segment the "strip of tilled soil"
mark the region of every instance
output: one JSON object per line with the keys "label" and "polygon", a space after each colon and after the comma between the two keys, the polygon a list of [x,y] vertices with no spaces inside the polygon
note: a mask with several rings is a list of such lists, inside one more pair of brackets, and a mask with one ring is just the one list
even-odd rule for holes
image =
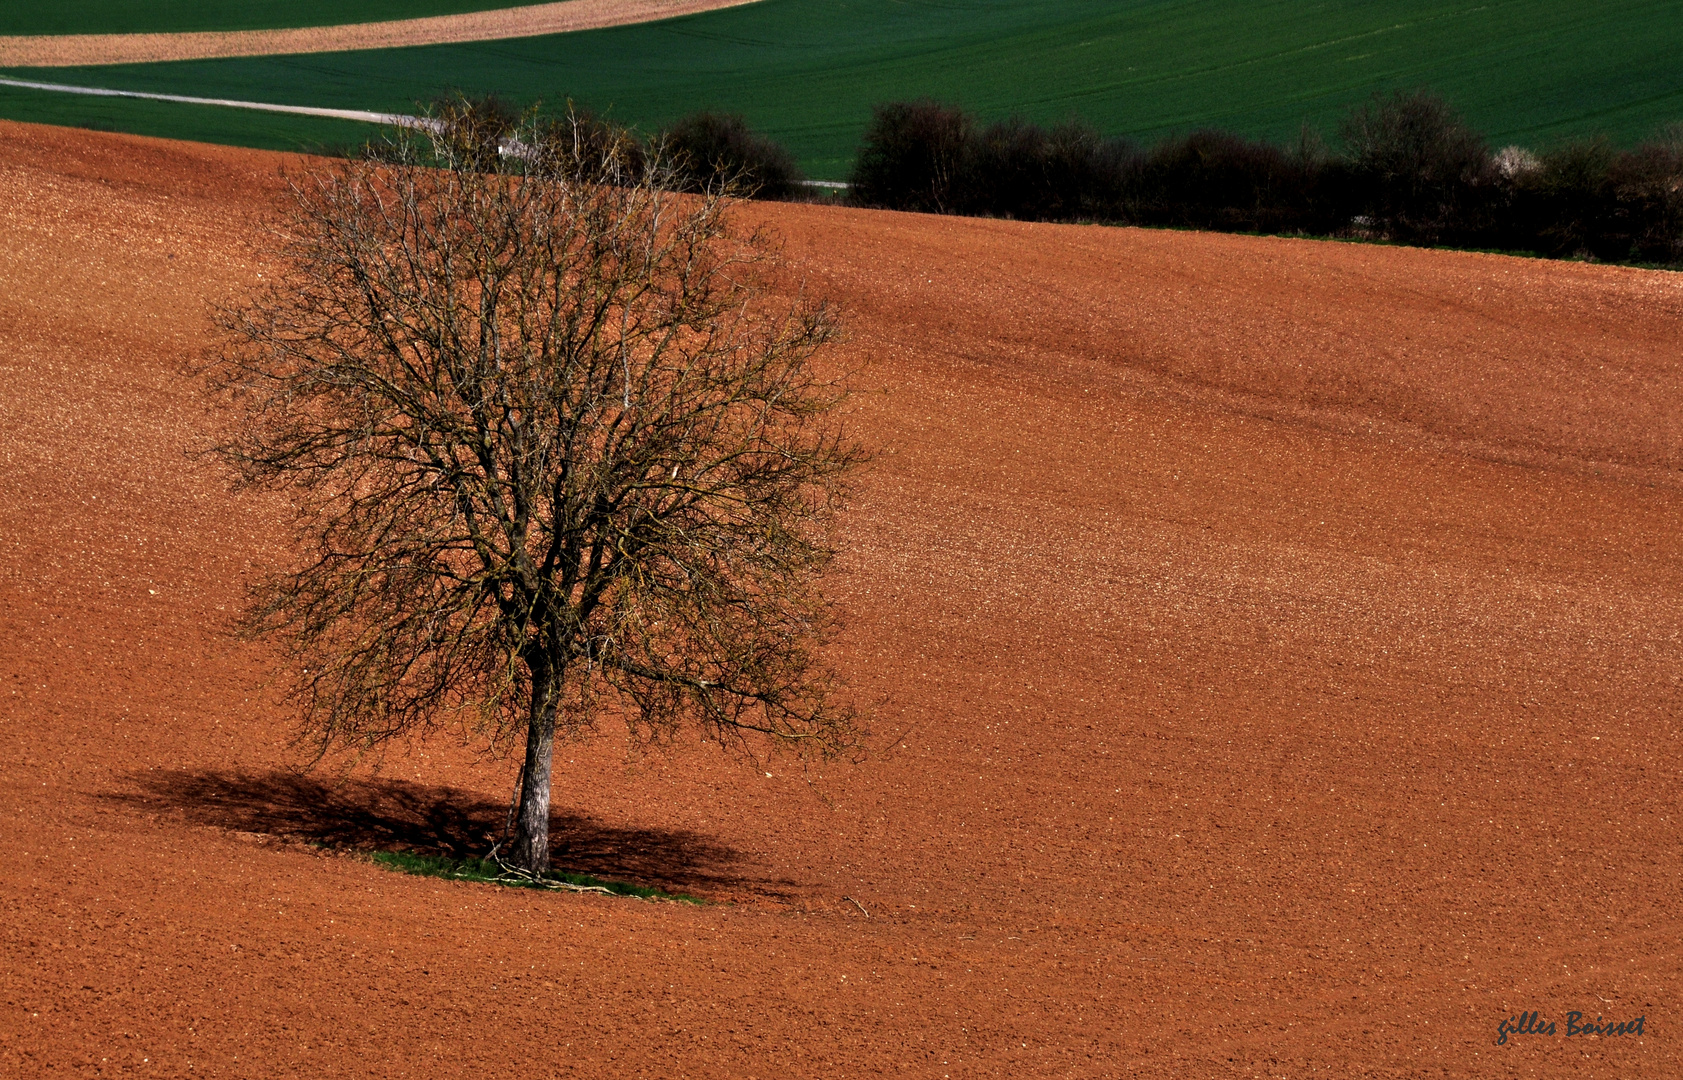
{"label": "strip of tilled soil", "polygon": [[444,16],[324,27],[223,32],[104,34],[52,36],[0,36],[0,67],[56,67],[157,62],[193,59],[348,51],[518,38],[645,22],[751,3],[756,0],[564,0],[553,3]]}
{"label": "strip of tilled soil", "polygon": [[[703,909],[402,878],[333,851],[372,844],[472,850],[495,823],[513,771],[437,737],[350,773],[292,774],[283,713],[262,690],[267,656],[221,635],[244,574],[278,550],[277,508],[235,497],[185,448],[220,423],[179,368],[205,338],[205,306],[258,284],[257,219],[276,197],[276,156],[0,123],[0,773],[0,1074],[571,1076],[1666,1076],[1679,1074],[1680,654],[1683,285],[1674,275],[1473,255],[1238,237],[957,220],[803,207],[752,208],[785,235],[807,285],[850,311],[850,337],[834,362],[862,368],[852,423],[880,452],[846,521],[849,550],[834,590],[848,624],[836,661],[876,713],[877,753],[824,771],[821,801],[784,762],[744,768],[701,748],[631,758],[613,735],[565,753],[556,778],[561,863],[738,902]],[[1642,1036],[1565,1037],[1569,1012],[1645,1023]],[[1535,1010],[1556,1032],[1496,1038],[1500,1021]]]}

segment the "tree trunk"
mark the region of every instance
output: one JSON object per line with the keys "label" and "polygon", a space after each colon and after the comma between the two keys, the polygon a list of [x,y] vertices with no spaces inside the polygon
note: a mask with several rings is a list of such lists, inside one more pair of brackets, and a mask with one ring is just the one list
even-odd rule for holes
{"label": "tree trunk", "polygon": [[550,868],[549,822],[550,815],[551,773],[559,680],[547,672],[533,668],[533,697],[529,722],[524,769],[515,834],[509,857],[511,863],[533,874],[546,873]]}

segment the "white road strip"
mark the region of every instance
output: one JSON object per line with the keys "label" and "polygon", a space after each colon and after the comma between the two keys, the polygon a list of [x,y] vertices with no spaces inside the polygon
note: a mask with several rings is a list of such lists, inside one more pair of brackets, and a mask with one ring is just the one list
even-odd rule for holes
{"label": "white road strip", "polygon": [[[0,77],[0,86],[94,96],[138,99],[245,109],[339,119],[412,128],[426,128],[430,122],[425,118],[404,114],[275,104],[225,99],[217,99],[19,80]],[[840,191],[850,188],[848,183],[810,180],[799,182],[806,187]]]}
{"label": "white road strip", "polygon": [[410,127],[419,125],[419,118],[402,114],[275,104],[223,99],[217,99],[27,81],[0,77],[0,86],[78,94],[91,96],[127,98],[246,109],[271,112],[304,115]]}

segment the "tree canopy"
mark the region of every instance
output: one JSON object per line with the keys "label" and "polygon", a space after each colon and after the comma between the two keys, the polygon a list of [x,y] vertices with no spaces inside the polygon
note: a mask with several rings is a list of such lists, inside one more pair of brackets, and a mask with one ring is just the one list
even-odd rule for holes
{"label": "tree canopy", "polygon": [[277,251],[284,273],[250,301],[221,313],[225,342],[209,368],[212,385],[237,403],[239,422],[219,448],[246,487],[283,490],[296,506],[296,560],[258,583],[245,628],[281,643],[304,728],[319,750],[363,748],[458,719],[505,747],[524,736],[525,756],[509,862],[533,874],[546,871],[553,743],[619,716],[646,739],[665,740],[687,723],[726,743],[752,737],[826,754],[853,745],[858,725],[818,655],[832,618],[817,584],[832,555],[833,515],[860,454],[835,417],[844,390],[811,362],[837,330],[833,310],[809,299],[777,300],[766,285],[776,252],[764,235],[739,229],[729,192],[672,193],[660,162],[579,116],[552,125],[487,123],[465,106],[393,138],[378,152],[295,177]]}

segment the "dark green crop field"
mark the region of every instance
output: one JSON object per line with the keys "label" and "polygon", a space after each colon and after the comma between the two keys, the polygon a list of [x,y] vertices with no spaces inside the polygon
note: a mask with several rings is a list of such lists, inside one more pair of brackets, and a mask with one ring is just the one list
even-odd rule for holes
{"label": "dark green crop field", "polygon": [[226,108],[37,92],[0,86],[0,117],[24,119],[31,122],[178,139],[212,142],[271,150],[337,153],[358,146],[379,132],[375,125],[333,119],[236,110]]}
{"label": "dark green crop field", "polygon": [[425,17],[521,6],[544,0],[291,0],[285,3],[266,0],[64,0],[54,3],[14,0],[0,5],[0,35],[74,34],[242,30],[316,26]]}
{"label": "dark green crop field", "polygon": [[[497,92],[518,102],[575,100],[648,130],[701,107],[740,111],[754,125],[788,144],[815,177],[844,177],[873,102],[927,95],[964,105],[991,120],[1014,112],[1044,123],[1079,114],[1108,134],[1146,138],[1208,126],[1279,139],[1292,139],[1306,120],[1331,135],[1344,111],[1377,90],[1429,87],[1444,95],[1495,142],[1536,146],[1596,132],[1630,143],[1683,116],[1683,5],[1674,0],[1495,0],[1485,3],[1408,0],[765,0],[759,4],[657,23],[533,39],[373,52],[6,73],[57,82],[345,108],[405,110],[444,91]],[[244,117],[227,110],[212,122],[195,119],[168,134],[217,141],[243,142]],[[12,94],[0,99],[3,115],[31,120],[43,95]]]}

